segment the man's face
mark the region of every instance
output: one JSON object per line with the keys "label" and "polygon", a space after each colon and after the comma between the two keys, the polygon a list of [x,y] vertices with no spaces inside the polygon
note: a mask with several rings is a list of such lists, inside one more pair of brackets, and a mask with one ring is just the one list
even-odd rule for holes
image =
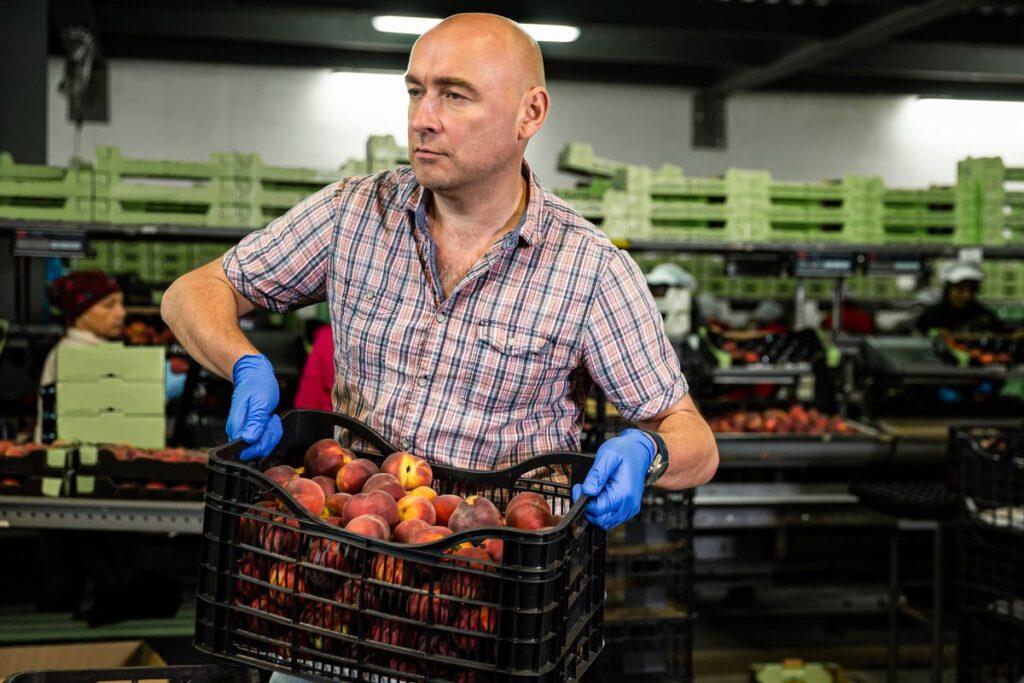
{"label": "man's face", "polygon": [[78,328],[90,331],[100,337],[108,339],[115,339],[121,336],[126,313],[123,303],[123,295],[119,291],[108,295],[89,308],[75,321],[74,326]]}
{"label": "man's face", "polygon": [[453,29],[424,36],[413,49],[406,80],[409,95],[408,128],[410,160],[418,182],[432,191],[451,191],[481,182],[521,158],[525,143],[517,136],[521,95],[521,75],[515,72],[494,48],[494,41],[485,36],[472,35],[463,30]]}
{"label": "man's face", "polygon": [[948,294],[949,300],[949,305],[956,310],[964,309],[974,300],[978,287],[976,283],[966,281],[950,285]]}

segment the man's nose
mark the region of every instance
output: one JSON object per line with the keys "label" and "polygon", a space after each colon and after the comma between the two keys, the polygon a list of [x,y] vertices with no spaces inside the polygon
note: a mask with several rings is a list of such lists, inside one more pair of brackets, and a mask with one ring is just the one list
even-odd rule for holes
{"label": "man's nose", "polygon": [[440,129],[440,121],[437,115],[436,108],[436,100],[425,96],[421,101],[415,104],[410,111],[410,125],[417,133],[437,133]]}

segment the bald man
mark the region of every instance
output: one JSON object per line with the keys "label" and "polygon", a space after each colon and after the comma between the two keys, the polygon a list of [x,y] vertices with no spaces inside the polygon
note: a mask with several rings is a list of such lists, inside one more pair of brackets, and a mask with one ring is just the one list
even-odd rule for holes
{"label": "bald man", "polygon": [[624,418],[638,425],[602,445],[590,474],[573,495],[589,494],[588,519],[608,529],[636,515],[645,484],[678,490],[708,482],[718,465],[713,435],[695,407],[641,272],[632,260],[565,203],[543,189],[523,158],[528,142],[544,124],[550,106],[540,49],[514,22],[492,15],[463,13],[443,21],[415,42],[405,79],[408,90],[408,138],[411,166],[331,184],[212,262],[178,279],[163,296],[162,315],[186,349],[203,365],[236,383],[226,432],[248,443],[242,459],[267,456],[281,438],[277,384],[271,364],[242,334],[236,319],[258,307],[281,312],[327,300],[334,339],[334,408],[374,427],[396,446],[450,466],[493,471],[550,450],[579,450],[583,386],[587,376],[597,383]]}

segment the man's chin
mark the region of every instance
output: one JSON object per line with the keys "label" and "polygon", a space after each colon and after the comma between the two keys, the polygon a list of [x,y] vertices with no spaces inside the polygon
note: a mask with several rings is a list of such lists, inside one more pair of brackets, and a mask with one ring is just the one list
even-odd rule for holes
{"label": "man's chin", "polygon": [[458,182],[453,178],[447,174],[438,173],[435,169],[425,168],[414,163],[413,166],[414,174],[419,184],[426,189],[436,192],[441,192],[450,190],[458,187]]}

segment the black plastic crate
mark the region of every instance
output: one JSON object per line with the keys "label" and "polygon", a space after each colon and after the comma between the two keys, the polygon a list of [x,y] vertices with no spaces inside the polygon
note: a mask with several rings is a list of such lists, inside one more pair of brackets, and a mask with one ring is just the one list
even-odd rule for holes
{"label": "black plastic crate", "polygon": [[1024,629],[1014,629],[999,621],[983,616],[962,614],[958,620],[957,643],[957,681],[964,683],[1018,683],[1024,679]]}
{"label": "black plastic crate", "polygon": [[[430,544],[412,546],[366,538],[316,520],[253,466],[237,460],[245,445],[235,442],[211,451],[197,608],[196,645],[202,651],[261,667],[338,680],[369,680],[374,676],[406,681],[561,681],[579,678],[601,649],[604,591],[604,532],[584,520],[585,498],[571,504],[571,486],[584,480],[594,459],[578,453],[548,453],[502,471],[466,471],[431,463],[437,492],[485,495],[501,509],[515,493],[532,490],[544,496],[563,519],[549,532],[526,532],[499,526],[462,532]],[[321,411],[290,411],[283,416],[284,434],[279,447],[261,466],[300,465],[307,446],[342,427],[381,452],[355,452],[378,463],[395,449],[376,432],[349,417]],[[444,551],[492,538],[504,541],[504,562],[466,561]],[[269,510],[264,498],[277,498],[284,510]]]}
{"label": "black plastic crate", "polygon": [[[93,446],[85,445],[79,447],[74,461],[75,473],[118,479],[128,479],[152,481],[159,481],[167,483],[190,483],[205,484],[208,475],[206,460],[198,461],[193,453],[179,448],[146,450],[123,446],[102,444]],[[162,459],[148,454],[160,451],[169,459]]]}
{"label": "black plastic crate", "polygon": [[0,477],[23,477],[38,476],[61,477],[66,468],[70,466],[74,451],[74,447],[66,446],[45,446],[38,444],[19,444],[8,442],[0,442]]}
{"label": "black plastic crate", "polygon": [[621,546],[609,545],[607,549],[606,570],[607,605],[623,605],[635,607],[664,607],[671,604],[688,606],[692,604],[694,568],[694,556],[691,544],[683,542],[655,545]]}
{"label": "black plastic crate", "polygon": [[1015,628],[1024,633],[1024,540],[1008,539],[1006,534],[965,524],[961,530],[959,548],[962,582],[959,592],[961,611],[985,616],[1002,623],[1008,628]]}
{"label": "black plastic crate", "polygon": [[955,430],[949,444],[958,465],[959,483],[965,518],[972,524],[1010,534],[1017,538],[1024,536],[1024,430],[976,428],[967,430]]}
{"label": "black plastic crate", "polygon": [[71,479],[71,495],[75,497],[105,499],[197,502],[203,500],[205,483],[170,481],[150,481],[130,479],[122,479],[105,476],[75,474]]}
{"label": "black plastic crate", "polygon": [[688,614],[678,609],[650,610],[636,609],[614,610],[610,608],[606,611],[604,623],[605,648],[593,666],[588,681],[670,683],[692,681],[693,622]]}
{"label": "black plastic crate", "polygon": [[112,681],[138,683],[154,681],[166,681],[170,683],[260,683],[259,672],[253,669],[235,665],[219,664],[217,665],[190,665],[159,667],[129,667],[105,669],[77,670],[56,670],[34,671],[15,674],[6,678],[7,683],[98,683]]}

